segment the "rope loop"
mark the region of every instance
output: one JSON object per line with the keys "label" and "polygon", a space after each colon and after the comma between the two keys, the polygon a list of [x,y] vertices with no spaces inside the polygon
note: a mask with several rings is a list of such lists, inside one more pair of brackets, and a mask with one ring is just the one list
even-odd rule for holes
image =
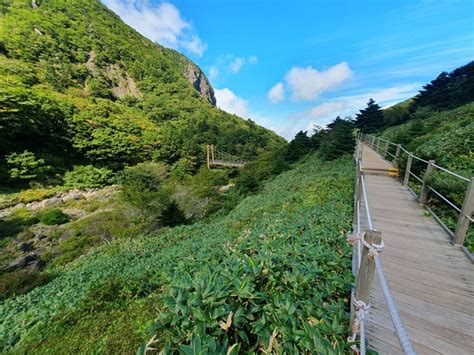
{"label": "rope loop", "polygon": [[384,244],[383,239],[380,244],[370,243],[368,243],[365,239],[366,232],[362,232],[364,233],[353,234],[349,234],[347,238],[347,242],[353,246],[359,241],[362,242],[365,247],[369,250],[368,255],[368,259],[372,260],[382,252],[384,248]]}
{"label": "rope loop", "polygon": [[[365,325],[361,324],[366,322],[366,316],[370,309],[370,304],[366,304],[364,301],[353,298],[353,304],[355,308],[355,318],[353,322],[352,329],[352,334],[348,338],[348,342],[355,342],[358,335],[362,336],[361,331],[361,327]],[[351,348],[354,354],[360,354],[360,350],[358,349],[356,344],[352,344]]]}

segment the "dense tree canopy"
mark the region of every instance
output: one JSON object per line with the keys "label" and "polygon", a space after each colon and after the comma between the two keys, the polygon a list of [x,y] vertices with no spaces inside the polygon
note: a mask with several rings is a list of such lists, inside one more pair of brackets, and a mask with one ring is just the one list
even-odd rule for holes
{"label": "dense tree canopy", "polygon": [[419,108],[428,107],[434,110],[439,111],[454,108],[470,102],[474,101],[474,61],[460,67],[449,73],[443,72],[435,79],[425,85],[418,95],[415,97],[410,109],[412,112]]}

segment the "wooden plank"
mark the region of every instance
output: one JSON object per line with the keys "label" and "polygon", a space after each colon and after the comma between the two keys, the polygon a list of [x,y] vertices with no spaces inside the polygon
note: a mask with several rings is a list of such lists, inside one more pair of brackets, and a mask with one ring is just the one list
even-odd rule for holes
{"label": "wooden plank", "polygon": [[[431,216],[427,217],[415,198],[395,179],[387,176],[371,175],[365,179],[369,205],[374,226],[384,234],[385,249],[381,256],[385,274],[402,319],[412,340],[415,350],[420,354],[468,354],[474,347],[474,268],[459,248],[454,247],[450,242],[451,238]],[[381,354],[401,353],[400,348],[379,282],[376,280],[372,286],[370,298],[372,307],[368,317],[367,334],[371,346]],[[374,170],[385,169],[391,165],[365,144],[362,154],[363,166]],[[361,224],[366,228],[365,206],[361,206]]]}

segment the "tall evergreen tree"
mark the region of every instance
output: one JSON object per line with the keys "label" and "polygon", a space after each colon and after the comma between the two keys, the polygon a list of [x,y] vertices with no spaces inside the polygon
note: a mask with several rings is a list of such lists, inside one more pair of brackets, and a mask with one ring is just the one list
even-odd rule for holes
{"label": "tall evergreen tree", "polygon": [[307,136],[307,132],[299,131],[295,136],[295,138],[289,143],[288,148],[286,155],[287,161],[292,162],[296,161],[304,155],[308,153],[312,148],[312,143],[311,139]]}
{"label": "tall evergreen tree", "polygon": [[350,117],[343,119],[338,116],[334,121],[327,126],[327,132],[320,149],[323,158],[327,160],[333,160],[345,154],[351,153],[354,151],[355,141],[353,134],[354,125]]}
{"label": "tall evergreen tree", "polygon": [[354,123],[356,128],[359,128],[361,132],[366,133],[370,133],[376,131],[383,126],[384,121],[384,117],[383,112],[380,106],[371,98],[370,98],[365,109],[360,110],[360,111],[356,116]]}

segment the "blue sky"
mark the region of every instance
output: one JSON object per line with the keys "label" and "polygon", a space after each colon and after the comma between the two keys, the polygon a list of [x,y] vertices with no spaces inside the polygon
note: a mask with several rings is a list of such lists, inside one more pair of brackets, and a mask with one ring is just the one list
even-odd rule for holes
{"label": "blue sky", "polygon": [[198,64],[206,73],[216,92],[218,107],[252,120],[290,139],[299,130],[312,131],[313,125],[325,125],[339,115],[343,117],[356,113],[372,96],[381,106],[386,107],[410,97],[442,71],[450,71],[474,59],[474,0],[351,1],[347,0],[320,1],[200,0],[176,0],[169,2],[153,0],[102,0],[105,4],[120,16],[124,21],[149,38],[168,47],[177,49]]}

